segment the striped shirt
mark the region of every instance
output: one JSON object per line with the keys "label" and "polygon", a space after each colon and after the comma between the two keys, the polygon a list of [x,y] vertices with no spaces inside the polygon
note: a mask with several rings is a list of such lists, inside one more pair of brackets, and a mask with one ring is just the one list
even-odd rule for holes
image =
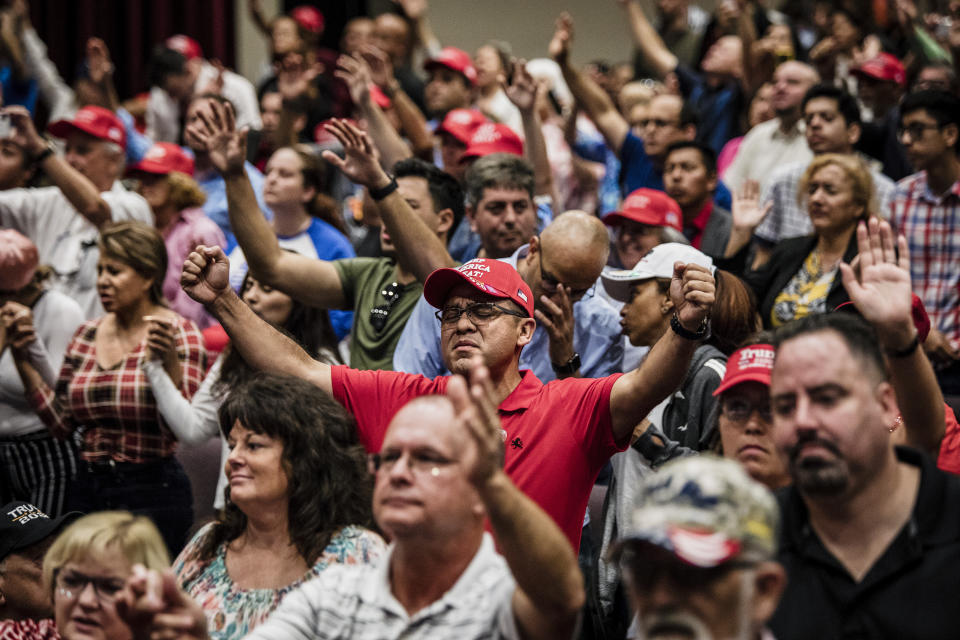
{"label": "striped shirt", "polygon": [[909,246],[912,289],[921,299],[931,319],[932,327],[943,333],[955,348],[960,348],[960,180],[941,196],[935,196],[929,189],[925,171],[904,178],[898,182],[892,206],[892,222],[897,232],[905,235]]}
{"label": "striped shirt", "polygon": [[[176,447],[176,437],[161,418],[143,364],[147,358],[146,341],[142,342],[113,367],[104,369],[97,363],[95,337],[102,318],[85,322],[77,331],[67,349],[55,390],[45,386],[31,394],[29,400],[43,422],[56,432],[72,432],[83,425],[81,458],[93,462],[124,462],[141,463],[172,455]],[[182,370],[181,392],[188,400],[199,388],[205,369],[206,354],[202,336],[192,321],[179,317],[176,347]]]}
{"label": "striped shirt", "polygon": [[274,614],[248,636],[248,640],[309,640],[318,639],[388,640],[402,638],[406,640],[453,638],[459,640],[520,638],[511,608],[515,584],[505,560],[495,552],[492,537],[486,532],[480,547],[470,564],[450,590],[437,600],[410,616],[392,594],[390,583],[390,560],[395,546],[391,545],[386,555],[373,565],[330,566],[317,577],[288,594]]}

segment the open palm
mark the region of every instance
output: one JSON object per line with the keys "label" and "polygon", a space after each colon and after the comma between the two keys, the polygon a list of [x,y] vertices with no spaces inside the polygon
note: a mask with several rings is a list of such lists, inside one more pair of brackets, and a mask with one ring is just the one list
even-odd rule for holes
{"label": "open palm", "polygon": [[859,279],[850,265],[841,264],[841,273],[844,285],[851,300],[864,318],[874,325],[891,324],[911,317],[912,295],[909,266],[909,252],[905,238],[901,235],[897,240],[899,256],[895,250],[894,235],[888,222],[871,219],[868,224],[861,222],[857,230],[859,269]]}

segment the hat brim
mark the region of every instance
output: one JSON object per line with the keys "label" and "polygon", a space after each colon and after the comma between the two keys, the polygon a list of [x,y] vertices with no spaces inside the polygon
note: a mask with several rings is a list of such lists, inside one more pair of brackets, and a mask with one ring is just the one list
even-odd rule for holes
{"label": "hat brim", "polygon": [[655,274],[649,273],[644,271],[630,270],[621,270],[619,271],[605,272],[601,273],[601,277],[603,285],[608,294],[612,299],[622,302],[627,302],[630,300],[631,290],[634,283],[655,278]]}
{"label": "hat brim", "polygon": [[47,131],[56,137],[61,139],[65,139],[75,132],[81,132],[99,140],[102,140],[116,144],[125,149],[125,143],[106,137],[97,132],[74,121],[64,119],[52,123],[47,127]]}
{"label": "hat brim", "polygon": [[723,380],[719,386],[715,390],[712,395],[717,396],[730,389],[746,382],[757,382],[769,387],[771,380],[770,371],[764,372],[755,370],[753,371],[748,371],[732,376],[728,379]]}
{"label": "hat brim", "polygon": [[143,161],[130,166],[126,169],[125,174],[128,175],[139,172],[157,175],[166,175],[173,171],[173,169],[157,165],[147,160],[141,160]]}
{"label": "hat brim", "polygon": [[428,303],[432,306],[439,309],[443,306],[449,296],[449,292],[459,284],[466,284],[480,293],[503,299],[509,299],[510,296],[502,292],[496,294],[491,291],[493,287],[488,285],[489,289],[482,289],[460,271],[454,268],[442,268],[436,270],[429,275],[424,283],[423,294]]}
{"label": "hat brim", "polygon": [[608,226],[618,226],[626,222],[635,222],[640,224],[644,224],[652,226],[664,226],[656,216],[646,216],[643,214],[631,214],[621,211],[614,211],[602,217],[602,222]]}
{"label": "hat brim", "polygon": [[680,561],[690,566],[706,569],[718,567],[734,559],[740,554],[741,546],[740,542],[716,534],[704,535],[678,527],[671,531],[632,532],[621,538],[611,552],[611,558],[618,559],[628,546],[646,546],[658,548],[670,554]]}
{"label": "hat brim", "polygon": [[10,543],[7,551],[4,553],[3,558],[44,540],[49,537],[74,520],[85,514],[75,511],[71,511],[64,514],[56,518],[49,518],[35,524],[22,536]]}

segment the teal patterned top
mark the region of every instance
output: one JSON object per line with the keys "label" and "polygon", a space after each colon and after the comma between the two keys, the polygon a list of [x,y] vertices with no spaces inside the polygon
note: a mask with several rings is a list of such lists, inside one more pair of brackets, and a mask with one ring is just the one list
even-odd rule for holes
{"label": "teal patterned top", "polygon": [[220,545],[213,559],[207,562],[199,561],[198,556],[204,537],[213,529],[211,524],[202,528],[186,546],[174,563],[174,571],[182,588],[201,606],[207,615],[209,636],[214,640],[231,640],[243,638],[275,610],[287,593],[316,576],[329,565],[370,563],[384,553],[386,546],[382,538],[374,532],[360,527],[347,526],[335,534],[314,565],[302,578],[280,589],[241,589],[233,583],[226,566],[226,544]]}

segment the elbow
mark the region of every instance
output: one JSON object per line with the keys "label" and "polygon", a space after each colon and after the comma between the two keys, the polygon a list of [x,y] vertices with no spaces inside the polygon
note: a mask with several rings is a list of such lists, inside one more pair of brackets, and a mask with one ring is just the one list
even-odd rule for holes
{"label": "elbow", "polygon": [[103,226],[112,220],[112,213],[110,207],[103,199],[98,197],[78,209],[79,213],[92,224],[99,228]]}

